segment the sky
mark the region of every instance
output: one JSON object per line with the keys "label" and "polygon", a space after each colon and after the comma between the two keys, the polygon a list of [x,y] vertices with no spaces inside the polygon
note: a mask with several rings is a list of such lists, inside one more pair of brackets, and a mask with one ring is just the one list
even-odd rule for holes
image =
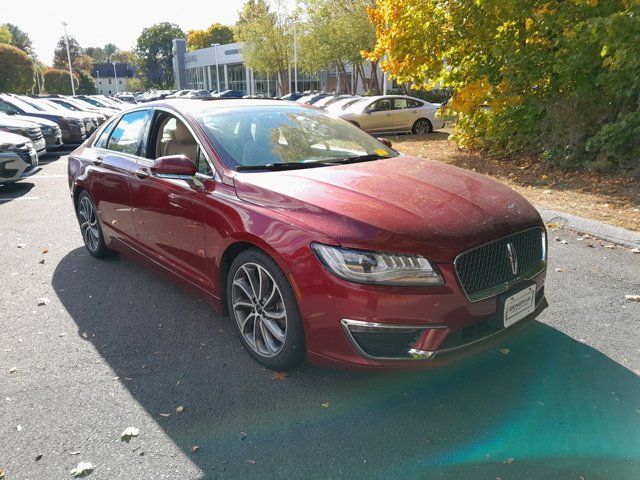
{"label": "sky", "polygon": [[64,32],[61,22],[66,21],[68,34],[74,36],[83,48],[94,46],[103,46],[108,43],[112,43],[124,50],[132,49],[143,28],[165,21],[175,23],[185,31],[193,29],[203,29],[216,22],[229,25],[234,25],[245,0],[156,0],[152,1],[128,0],[83,1],[73,0],[0,0],[0,23],[11,23],[16,25],[29,35],[39,59],[48,65],[52,63],[55,45]]}

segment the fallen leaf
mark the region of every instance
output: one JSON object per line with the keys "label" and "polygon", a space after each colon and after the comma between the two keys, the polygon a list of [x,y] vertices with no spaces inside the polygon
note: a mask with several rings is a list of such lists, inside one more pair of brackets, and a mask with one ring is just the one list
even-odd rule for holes
{"label": "fallen leaf", "polygon": [[17,368],[15,367],[13,367],[9,369],[9,373],[15,373],[17,370]]}
{"label": "fallen leaf", "polygon": [[240,432],[241,438],[243,441],[248,435],[248,434],[244,432]]}
{"label": "fallen leaf", "polygon": [[170,417],[170,414],[168,413],[160,413],[160,416],[164,417],[167,418],[165,417]]}
{"label": "fallen leaf", "polygon": [[277,371],[273,373],[272,378],[273,381],[278,380],[276,381],[281,381],[286,379],[289,375],[287,372],[281,372]]}
{"label": "fallen leaf", "polygon": [[544,174],[541,176],[541,179],[545,180],[549,178],[548,175]]}
{"label": "fallen leaf", "polygon": [[546,224],[549,229],[556,229],[560,227],[560,224],[556,222],[550,222]]}
{"label": "fallen leaf", "polygon": [[330,402],[325,402],[320,405],[324,408],[328,408],[330,404],[328,403]]}
{"label": "fallen leaf", "polygon": [[5,477],[5,473],[4,469],[0,468],[0,479],[3,479]]}
{"label": "fallen leaf", "polygon": [[70,471],[70,474],[75,477],[83,477],[88,475],[95,470],[95,466],[89,462],[80,462],[75,468]]}
{"label": "fallen leaf", "polygon": [[631,248],[631,253],[638,254],[640,254],[640,248],[633,248],[632,250]]}
{"label": "fallen leaf", "polygon": [[22,427],[21,425],[17,425],[16,428],[16,429],[18,432],[22,431]]}
{"label": "fallen leaf", "polygon": [[196,453],[200,448],[199,446],[195,445],[191,447],[191,451],[192,453]]}
{"label": "fallen leaf", "polygon": [[510,464],[514,462],[514,458],[511,457],[507,459],[502,463]]}
{"label": "fallen leaf", "polygon": [[556,268],[555,271],[559,273],[564,272],[564,269],[562,268]]}
{"label": "fallen leaf", "polygon": [[44,261],[46,260],[43,259],[39,260],[39,262],[40,264],[44,264],[46,262]]}
{"label": "fallen leaf", "polygon": [[38,299],[37,304],[39,306],[45,306],[49,304],[51,300],[45,297],[41,297],[43,298]]}
{"label": "fallen leaf", "polygon": [[561,240],[560,242],[561,244],[565,244],[565,245],[569,243],[569,242],[565,240]]}
{"label": "fallen leaf", "polygon": [[256,464],[256,460],[246,460],[246,463],[254,464],[254,465]]}
{"label": "fallen leaf", "polygon": [[81,453],[81,451],[72,451],[68,453],[70,453],[70,455],[77,455]]}
{"label": "fallen leaf", "polygon": [[43,456],[44,455],[40,454],[35,457],[35,461],[37,462],[41,460]]}
{"label": "fallen leaf", "polygon": [[631,301],[640,302],[640,295],[625,295],[625,299],[629,301]]}
{"label": "fallen leaf", "polygon": [[184,406],[179,406],[176,408],[176,412],[180,413],[184,412],[185,409]]}
{"label": "fallen leaf", "polygon": [[139,429],[134,427],[127,427],[121,434],[120,436],[121,440],[126,442],[128,443],[131,439],[133,437],[137,437],[139,434]]}
{"label": "fallen leaf", "polygon": [[502,348],[501,350],[500,348],[500,353],[506,356],[507,355],[511,352],[510,351],[508,348]]}
{"label": "fallen leaf", "polygon": [[20,248],[25,248],[26,246],[26,244],[22,243],[20,243],[16,245],[16,247],[22,249]]}
{"label": "fallen leaf", "polygon": [[50,251],[46,248],[42,248],[41,251],[42,254],[46,254]]}

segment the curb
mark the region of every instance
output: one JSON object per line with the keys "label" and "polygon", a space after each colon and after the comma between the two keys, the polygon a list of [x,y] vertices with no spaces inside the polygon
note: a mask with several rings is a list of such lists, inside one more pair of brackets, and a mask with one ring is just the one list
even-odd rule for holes
{"label": "curb", "polygon": [[603,240],[630,248],[640,248],[640,232],[635,232],[627,229],[606,224],[593,220],[553,210],[536,207],[545,223],[557,223],[564,228],[592,235]]}

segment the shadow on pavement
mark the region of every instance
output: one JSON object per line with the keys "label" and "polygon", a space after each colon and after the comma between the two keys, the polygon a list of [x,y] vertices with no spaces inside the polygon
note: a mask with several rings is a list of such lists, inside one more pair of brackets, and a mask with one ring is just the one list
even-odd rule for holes
{"label": "shadow on pavement", "polygon": [[27,181],[21,181],[14,183],[0,184],[0,204],[5,203],[28,194],[34,187],[35,185]]}
{"label": "shadow on pavement", "polygon": [[[636,479],[640,477],[640,378],[597,351],[537,321],[492,347],[442,368],[413,372],[368,373],[336,371],[304,366],[283,381],[276,381],[243,351],[227,318],[218,318],[208,305],[124,257],[99,262],[78,248],[61,260],[52,279],[56,293],[78,326],[78,334],[94,346],[139,403],[202,471],[202,478],[402,478],[495,479]],[[185,414],[175,415],[177,405],[185,405]],[[190,452],[193,445],[201,447],[195,455]],[[174,413],[166,419],[159,414],[164,412]],[[509,354],[500,353],[499,348],[509,348]]]}

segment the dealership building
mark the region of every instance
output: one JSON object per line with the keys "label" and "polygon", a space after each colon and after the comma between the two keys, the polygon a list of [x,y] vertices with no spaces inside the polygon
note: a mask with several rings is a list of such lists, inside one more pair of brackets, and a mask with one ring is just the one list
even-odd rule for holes
{"label": "dealership building", "polygon": [[[249,95],[279,96],[288,92],[281,92],[277,84],[275,72],[269,75],[261,74],[246,66],[242,57],[240,43],[224,44],[187,52],[185,39],[174,39],[173,44],[173,65],[177,89],[237,90]],[[337,75],[335,71],[325,70],[312,75],[298,71],[297,91],[315,90],[343,92],[354,90],[349,84],[353,81],[351,64],[345,67],[346,75]],[[291,65],[284,81],[290,84],[290,91],[295,91],[295,71]],[[360,80],[355,93],[362,94],[366,92]],[[365,64],[365,75],[370,76],[371,66]],[[379,72],[379,84],[383,84],[383,73]]]}

